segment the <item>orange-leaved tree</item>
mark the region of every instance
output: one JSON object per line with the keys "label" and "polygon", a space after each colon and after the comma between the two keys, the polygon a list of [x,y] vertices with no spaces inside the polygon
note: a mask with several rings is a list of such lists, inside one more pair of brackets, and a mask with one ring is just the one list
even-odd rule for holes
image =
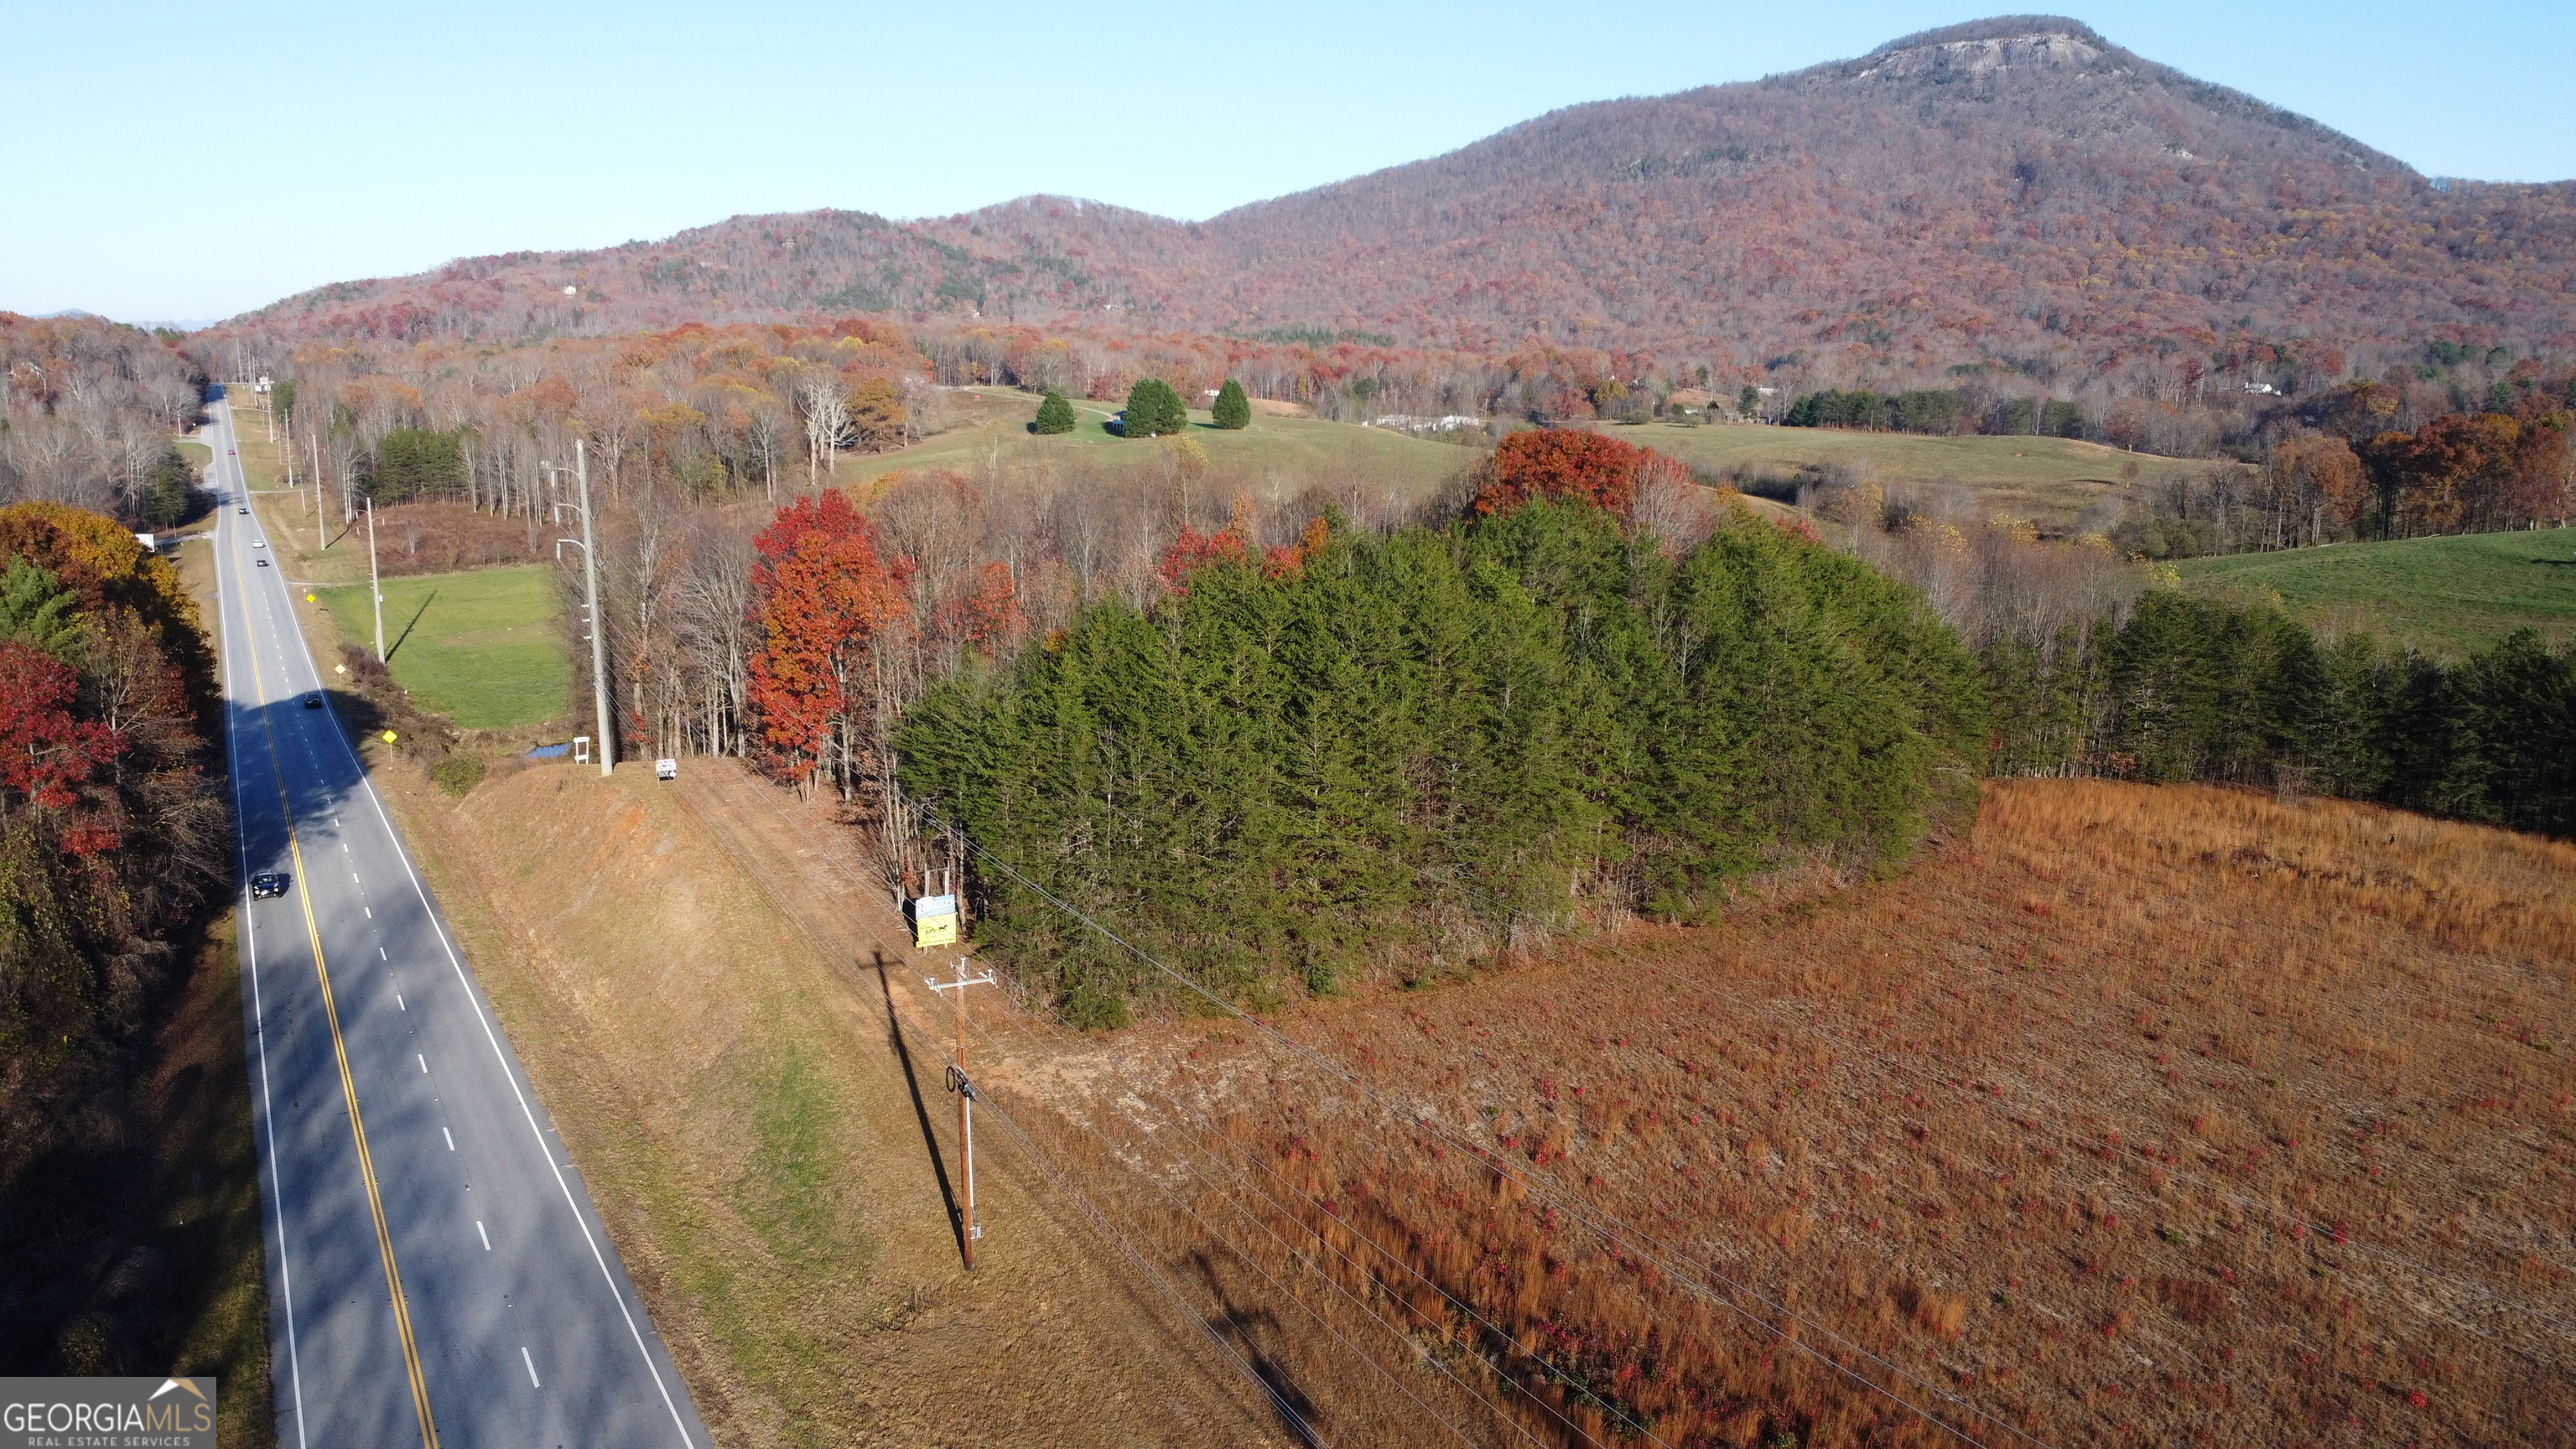
{"label": "orange-leaved tree", "polygon": [[1605,435],[1582,430],[1554,428],[1516,432],[1504,438],[1484,466],[1471,509],[1480,516],[1506,512],[1534,498],[1591,503],[1625,521],[1635,504],[1640,471],[1661,455]]}
{"label": "orange-leaved tree", "polygon": [[784,506],[755,540],[754,617],[762,638],[748,665],[750,695],[766,767],[779,778],[810,781],[828,768],[847,778],[867,688],[875,680],[869,646],[877,636],[910,616],[904,585],[911,566],[899,558],[888,564],[878,549],[873,526],[835,489]]}

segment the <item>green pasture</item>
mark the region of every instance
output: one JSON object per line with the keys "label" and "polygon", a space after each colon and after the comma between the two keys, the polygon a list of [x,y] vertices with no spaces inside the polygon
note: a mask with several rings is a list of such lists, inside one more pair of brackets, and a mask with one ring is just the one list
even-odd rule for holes
{"label": "green pasture", "polygon": [[2389,641],[2455,657],[2492,643],[2518,628],[2533,627],[2557,646],[2576,641],[2576,527],[2317,547],[2183,561],[2177,566],[2186,584],[2200,591],[2279,600],[2286,611],[2324,628],[2375,633]]}
{"label": "green pasture", "polygon": [[[467,729],[518,729],[565,715],[573,674],[558,616],[562,608],[551,567],[530,565],[388,579],[383,582],[385,635],[390,673],[423,705]],[[316,590],[343,638],[371,647],[375,632],[364,583]]]}
{"label": "green pasture", "polygon": [[[1471,448],[1372,428],[1256,412],[1250,427],[1236,432],[1214,429],[1206,411],[1193,409],[1186,436],[1205,453],[1211,478],[1265,479],[1280,485],[1333,484],[1356,480],[1395,487],[1409,494],[1428,494],[1448,483],[1478,456]],[[981,478],[993,470],[1055,465],[1070,470],[1152,469],[1167,466],[1165,440],[1121,438],[1104,427],[1120,404],[1070,398],[1080,423],[1072,433],[1042,437],[1027,432],[1039,398],[999,386],[949,393],[952,416],[945,430],[905,450],[844,458],[836,473],[843,483],[872,480],[900,468],[947,467]]]}
{"label": "green pasture", "polygon": [[1691,427],[1666,422],[1605,427],[1600,430],[1709,470],[1744,469],[1761,476],[1787,477],[1841,463],[1883,484],[1958,485],[1970,490],[1985,511],[2032,520],[2053,533],[2106,528],[2121,516],[2139,486],[2166,475],[2196,473],[2212,465],[2205,461],[2132,453],[2094,443],[2037,436],[1934,436],[1740,424]]}

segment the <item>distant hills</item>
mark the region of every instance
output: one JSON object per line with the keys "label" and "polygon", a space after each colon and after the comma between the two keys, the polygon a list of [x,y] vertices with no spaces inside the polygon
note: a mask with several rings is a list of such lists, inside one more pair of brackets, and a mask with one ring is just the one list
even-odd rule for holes
{"label": "distant hills", "polygon": [[1226,333],[1275,341],[1347,338],[1498,353],[1531,339],[1749,371],[1784,361],[1858,374],[2053,367],[2249,339],[2324,353],[2440,337],[2526,352],[2576,347],[2576,185],[2440,184],[2321,124],[2139,57],[2070,19],[2021,15],[1910,35],[1859,58],[1747,83],[1569,107],[1440,156],[1185,223],[1068,198],[1030,197],[958,216],[904,224],[849,211],[746,217],[622,248],[470,258],[417,277],[333,284],[226,325],[281,335],[521,337],[852,312],[1063,330]]}

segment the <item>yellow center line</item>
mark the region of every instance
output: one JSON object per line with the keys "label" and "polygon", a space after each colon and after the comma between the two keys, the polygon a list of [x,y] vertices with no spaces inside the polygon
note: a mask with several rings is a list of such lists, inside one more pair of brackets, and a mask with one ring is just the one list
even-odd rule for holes
{"label": "yellow center line", "polygon": [[297,893],[300,901],[349,1113],[355,1148],[388,1283],[399,1338],[425,1449],[439,1449],[439,1442],[390,1233],[383,1207],[309,890],[292,808],[284,787],[284,773],[272,722],[266,711],[266,690],[255,643],[250,638],[249,587],[241,588],[245,648],[253,670],[255,692],[262,702],[262,722],[288,835]]}

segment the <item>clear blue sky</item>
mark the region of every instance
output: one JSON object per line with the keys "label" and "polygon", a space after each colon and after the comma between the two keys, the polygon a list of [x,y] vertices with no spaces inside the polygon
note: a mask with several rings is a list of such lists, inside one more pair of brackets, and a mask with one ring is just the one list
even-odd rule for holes
{"label": "clear blue sky", "polygon": [[[130,320],[217,319],[330,280],[417,271],[463,254],[615,244],[740,214],[836,206],[906,217],[950,213],[1032,192],[1073,194],[1186,218],[1445,151],[1560,105],[1759,76],[1862,53],[1900,34],[1998,12],[2002,5],[1876,3],[1653,8],[1517,4],[1108,6],[724,4],[123,5],[0,0],[8,63],[10,161],[0,176],[0,308],[35,314],[76,307]],[[2555,3],[2285,3],[2121,0],[2066,8],[2130,50],[2320,119],[2429,173],[2524,181],[2576,177],[2576,7]]]}

